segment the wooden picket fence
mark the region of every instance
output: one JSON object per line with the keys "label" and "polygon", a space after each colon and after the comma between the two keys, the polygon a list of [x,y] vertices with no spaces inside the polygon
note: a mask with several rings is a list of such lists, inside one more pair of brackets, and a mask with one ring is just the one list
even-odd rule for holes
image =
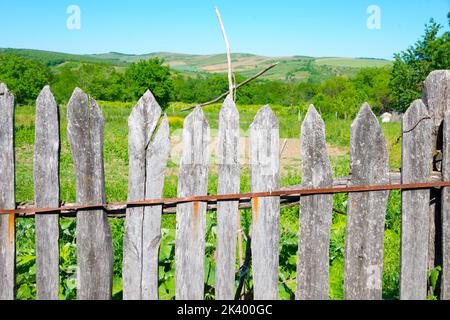
{"label": "wooden picket fence", "polygon": [[[349,192],[345,255],[345,299],[381,299],[385,217],[389,191]],[[439,71],[431,74],[426,81],[424,99],[414,101],[403,117],[402,160],[401,183],[429,182],[432,176],[433,148],[433,131],[443,120],[442,181],[450,181],[450,112],[446,112],[450,99],[449,72]],[[133,109],[129,118],[129,174],[128,201],[161,198],[170,147],[168,119],[149,90]],[[77,204],[92,204],[105,203],[103,148],[104,119],[98,103],[76,88],[68,104],[67,131],[75,167]],[[123,250],[123,299],[158,299],[158,263],[163,205],[127,206]],[[300,197],[300,223],[296,299],[329,299],[329,246],[334,194],[314,194]],[[77,299],[111,299],[113,263],[112,237],[105,209],[77,210]],[[425,299],[427,295],[427,274],[430,198],[430,190],[402,190],[402,207],[400,299]],[[204,298],[205,235],[207,202],[195,201],[176,205],[175,278],[176,299],[200,300]],[[280,196],[251,198],[252,215],[251,240],[254,299],[277,299],[280,228]],[[49,87],[45,87],[37,99],[36,108],[34,168],[35,208],[57,208],[59,204],[59,128],[58,107]],[[348,180],[347,186],[385,185],[393,182],[389,171],[386,141],[376,117],[368,104],[364,104],[351,127],[351,176]],[[279,126],[277,118],[268,105],[259,110],[250,128],[251,192],[275,191],[280,189],[279,140]],[[179,170],[178,197],[207,196],[209,126],[201,108],[196,108],[185,120],[183,132],[183,152]],[[311,105],[301,127],[302,188],[312,189],[336,186],[325,143],[325,125],[315,107]],[[38,299],[59,299],[59,214],[54,213],[36,214],[36,282]],[[217,201],[217,251],[215,289],[216,299],[234,299],[236,240],[238,229],[239,201]],[[227,97],[220,112],[218,147],[218,194],[236,194],[240,190],[239,114],[232,99]],[[0,209],[15,209],[14,112],[14,98],[5,85],[0,83]],[[15,299],[15,213],[0,214],[0,299]],[[450,299],[450,187],[442,189],[443,276],[440,289],[443,299]]]}

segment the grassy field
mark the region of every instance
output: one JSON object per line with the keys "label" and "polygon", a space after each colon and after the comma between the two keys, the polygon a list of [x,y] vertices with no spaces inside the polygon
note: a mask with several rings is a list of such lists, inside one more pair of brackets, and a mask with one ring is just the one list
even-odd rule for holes
{"label": "grassy field", "polygon": [[[100,102],[105,118],[105,142],[104,151],[107,201],[112,202],[127,200],[128,155],[127,144],[127,120],[133,104],[111,103]],[[16,158],[17,202],[31,202],[33,198],[33,180],[34,106],[22,106],[16,108]],[[383,296],[387,299],[395,299],[399,297],[400,225],[400,192],[391,192],[386,219],[385,248],[383,278]],[[297,241],[299,208],[287,208],[281,210],[281,240],[279,292],[281,299],[293,299],[295,290]],[[17,277],[18,299],[34,299],[36,293],[35,284],[34,221],[19,218],[17,232]],[[76,297],[76,273],[75,219],[61,219],[60,259],[61,299],[72,299]],[[334,117],[325,117],[328,148],[341,151],[330,156],[335,176],[345,176],[349,174],[349,158],[350,120],[338,119]],[[343,299],[343,257],[345,245],[345,233],[346,217],[335,214],[333,220],[330,248],[330,299]],[[163,216],[163,239],[160,255],[160,299],[174,299],[174,252],[175,216]],[[66,107],[62,105],[60,109],[61,127],[61,199],[66,202],[75,202],[75,184],[73,164],[66,134]],[[214,299],[215,241],[216,220],[214,212],[207,215],[207,236],[205,274],[206,287],[205,294],[207,299]],[[271,106],[280,120],[280,135],[282,139],[298,139],[300,133],[301,117],[305,115],[297,108],[291,107]],[[121,280],[122,260],[123,219],[109,219],[113,234],[115,255],[114,278],[114,298],[120,299],[122,288]],[[398,140],[401,131],[399,123],[382,124],[391,155],[390,162],[392,171],[400,167],[400,144]],[[170,121],[172,135],[179,134],[186,113],[180,111],[184,104],[174,103],[167,110]],[[169,161],[164,191],[164,197],[175,197],[177,190],[177,165],[175,161]],[[301,180],[300,162],[297,157],[296,165],[288,164],[281,177],[282,186],[299,184]],[[245,136],[255,114],[261,106],[243,105],[238,107],[240,111],[242,136]],[[218,125],[218,112],[221,105],[213,105],[204,109],[214,135]],[[241,192],[250,191],[250,179],[248,167],[242,167]],[[334,195],[335,209],[346,211],[346,195]],[[217,174],[213,167],[209,177],[209,193],[216,193],[217,185]],[[247,233],[251,222],[251,212],[243,209],[242,222],[244,228]]]}
{"label": "grassy field", "polygon": [[357,58],[349,58],[327,57],[322,58],[318,58],[315,60],[318,65],[324,65],[342,67],[360,68],[367,67],[384,67],[392,63],[386,60],[373,59]]}
{"label": "grassy field", "polygon": [[[232,53],[233,70],[245,76],[252,76],[276,61],[279,65],[265,74],[264,79],[269,80],[286,80],[305,81],[313,77],[324,80],[337,76],[352,76],[362,67],[381,67],[392,64],[390,61],[377,59],[364,58],[314,57],[300,56],[272,57],[241,53]],[[163,58],[172,69],[182,73],[193,75],[217,73],[227,73],[226,54],[201,55],[163,52],[158,52],[139,55],[127,54],[113,52],[102,54],[79,55],[55,52],[26,49],[6,49],[0,48],[0,52],[12,53],[36,60],[52,67],[56,73],[61,66],[69,65],[74,69],[85,63],[105,63],[115,66],[117,70],[122,70],[131,63],[156,57]]]}

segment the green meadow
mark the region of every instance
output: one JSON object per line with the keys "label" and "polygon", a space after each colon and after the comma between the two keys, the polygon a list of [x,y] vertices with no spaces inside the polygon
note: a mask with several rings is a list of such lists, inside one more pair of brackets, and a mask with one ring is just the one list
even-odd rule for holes
{"label": "green meadow", "polygon": [[[128,153],[127,137],[128,133],[127,120],[133,103],[122,103],[100,102],[105,119],[104,152],[107,202],[123,201],[127,199]],[[16,179],[16,199],[22,203],[33,203],[33,155],[35,106],[17,106],[15,116]],[[390,196],[386,218],[383,282],[383,298],[396,300],[399,296],[400,235],[400,192],[394,191]],[[281,299],[293,299],[296,285],[296,255],[298,247],[298,225],[299,207],[281,209],[281,232],[279,278],[279,295]],[[36,295],[35,278],[34,223],[32,219],[17,219],[17,294],[19,299],[34,299]],[[60,223],[60,299],[76,299],[76,252],[75,235],[76,221],[72,218],[61,218]],[[326,124],[326,136],[335,177],[349,175],[349,145],[351,120],[334,114],[323,116]],[[330,244],[330,299],[343,299],[343,283],[346,216],[334,213]],[[160,299],[174,299],[174,259],[175,215],[164,215],[162,222],[163,241],[160,252]],[[61,155],[60,164],[61,200],[66,203],[74,203],[76,194],[73,164],[66,132],[66,106],[60,106]],[[214,299],[216,215],[212,212],[207,214],[207,228],[205,270],[205,299]],[[280,124],[280,139],[299,139],[302,118],[306,112],[299,107],[287,107],[272,105],[272,109],[278,117]],[[122,296],[122,247],[124,220],[110,218],[110,225],[113,233],[115,256],[113,297],[120,300]],[[391,153],[390,164],[392,170],[399,170],[401,155],[401,143],[399,139],[401,128],[399,123],[381,124]],[[301,184],[301,165],[300,156],[295,154],[286,163],[282,160],[281,186]],[[172,103],[166,111],[169,118],[172,135],[177,135],[182,128],[184,118],[188,113],[180,111],[186,104]],[[177,197],[177,162],[170,158],[165,180],[164,197]],[[252,105],[238,105],[242,135],[246,137],[248,128],[260,106]],[[214,135],[218,126],[219,104],[203,108]],[[248,166],[242,166],[241,192],[250,192],[250,178]],[[346,211],[346,195],[340,194],[334,196],[334,208],[340,211]],[[209,178],[209,193],[214,194],[217,188],[217,171],[211,166]],[[247,235],[251,222],[251,211],[242,209],[242,225]],[[246,283],[247,294],[251,297],[251,272]],[[237,255],[236,271],[239,266]],[[236,279],[240,278],[237,271]]]}

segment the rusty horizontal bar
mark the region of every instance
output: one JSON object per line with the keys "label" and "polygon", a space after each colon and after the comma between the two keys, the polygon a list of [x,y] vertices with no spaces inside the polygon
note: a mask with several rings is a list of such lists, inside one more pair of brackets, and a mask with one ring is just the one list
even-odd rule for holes
{"label": "rusty horizontal bar", "polygon": [[27,214],[56,214],[90,210],[101,209],[108,211],[113,211],[119,209],[126,209],[126,207],[160,205],[164,207],[174,207],[178,204],[193,202],[200,202],[215,203],[218,201],[243,201],[248,202],[253,198],[278,196],[283,198],[309,195],[342,193],[357,192],[383,191],[392,190],[408,190],[438,188],[450,186],[450,181],[432,181],[430,182],[407,184],[398,183],[382,185],[360,186],[351,186],[311,189],[303,189],[298,186],[294,189],[291,188],[277,191],[267,192],[215,195],[199,196],[175,198],[171,198],[153,199],[137,201],[131,201],[106,204],[65,205],[57,208],[36,208],[32,207],[10,210],[0,209],[0,214],[16,214],[20,215]]}

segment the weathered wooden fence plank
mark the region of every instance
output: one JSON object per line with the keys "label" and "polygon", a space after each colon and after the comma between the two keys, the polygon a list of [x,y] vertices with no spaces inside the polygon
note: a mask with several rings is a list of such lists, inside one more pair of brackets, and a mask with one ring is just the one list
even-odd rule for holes
{"label": "weathered wooden fence plank", "polygon": [[[0,208],[5,209],[15,209],[15,179],[14,146],[14,97],[5,84],[0,82],[0,178]],[[13,300],[15,297],[15,214],[8,215],[0,215],[0,300]]]}
{"label": "weathered wooden fence plank", "polygon": [[[206,221],[206,203],[201,202],[177,204],[176,223],[175,264],[175,297],[179,300],[202,300],[204,296],[204,266]],[[201,108],[197,108],[185,119],[183,131],[183,151],[180,166],[178,185],[178,197],[199,196],[207,194],[208,180],[208,146],[210,135],[209,125]]]}
{"label": "weathered wooden fence plank", "polygon": [[[405,300],[412,300],[425,299],[427,295],[427,266],[429,226],[429,210],[430,190],[411,190],[402,192],[402,214],[401,237],[401,261],[400,284],[400,299]],[[431,170],[432,148],[432,122],[424,104],[421,100],[415,100],[403,116],[402,155],[402,183],[409,183],[428,182]]]}
{"label": "weathered wooden fence plank", "polygon": [[[296,298],[303,300],[324,300],[329,298],[329,245],[333,205],[333,195],[313,195],[309,196],[301,196],[300,201],[299,234],[299,251],[297,265],[297,283]],[[330,162],[328,157],[325,139],[325,124],[315,108],[311,104],[303,122],[301,132],[302,186],[309,189],[314,188],[327,188],[333,186],[333,175]]]}
{"label": "weathered wooden fence plank", "polygon": [[[129,118],[129,190],[128,201],[161,198],[164,184],[164,175],[170,150],[169,129],[168,118],[165,116],[156,134],[154,133],[162,112],[160,107],[151,92],[147,91],[133,110]],[[123,260],[124,299],[131,299],[136,300],[143,299],[154,300],[158,299],[158,267],[159,249],[161,238],[161,220],[162,206],[148,206],[144,207],[128,207],[125,225]]]}
{"label": "weathered wooden fence plank", "polygon": [[[251,244],[254,296],[255,300],[276,300],[278,295],[279,238],[280,234],[279,226],[280,220],[280,197],[265,197],[263,198],[254,198],[252,202],[252,240]],[[251,182],[252,192],[274,191],[279,189],[280,184],[279,161],[279,127],[278,120],[268,105],[259,110],[250,128],[250,142]]]}
{"label": "weathered wooden fence plank", "polygon": [[423,84],[423,102],[427,108],[429,116],[432,120],[433,134],[432,132],[433,139],[432,146],[434,150],[443,143],[437,141],[439,134],[439,128],[442,128],[442,122],[444,119],[445,113],[450,103],[450,70],[435,70],[428,75]]}
{"label": "weathered wooden fence plank", "polygon": [[[216,282],[215,284],[217,300],[232,300],[234,296],[236,253],[236,241],[238,229],[238,221],[240,213],[238,201],[219,201],[217,204],[217,221]],[[225,100],[219,115],[218,153],[218,194],[228,194],[239,193],[240,189],[240,166],[239,162],[240,158],[239,131],[239,113],[230,94]]]}
{"label": "weathered wooden fence plank", "polygon": [[[345,279],[344,284],[345,298],[351,300],[361,299],[370,300],[382,298],[382,279],[385,215],[389,191],[376,191],[376,192],[354,193],[349,193],[348,199],[345,262]],[[385,139],[377,119],[366,102],[359,112],[351,127],[351,147],[350,151],[352,186],[367,185],[381,185],[389,183],[388,153]]]}
{"label": "weathered wooden fence plank", "polygon": [[[450,187],[446,187],[442,189],[442,263],[441,293],[441,300],[450,300]],[[443,130],[443,148],[442,171],[442,176],[444,181],[450,181],[450,107],[445,114]]]}
{"label": "weathered wooden fence plank", "polygon": [[[446,110],[450,105],[450,70],[435,70],[429,74],[423,83],[422,99],[427,109],[432,121],[432,154],[433,170],[442,171],[442,165],[443,133],[443,122]],[[429,226],[428,263],[428,269],[432,269],[439,265],[442,266],[442,247],[441,243],[442,235],[442,194],[441,190],[435,189],[431,189],[430,198]],[[430,289],[429,294],[433,294]]]}
{"label": "weathered wooden fence plank", "polygon": [[[95,100],[91,99],[81,90],[76,88],[68,104],[68,119],[67,132],[72,152],[74,162],[76,179],[76,196],[78,204],[90,204],[105,203],[105,191],[103,153],[104,122],[101,110]],[[105,210],[77,211],[77,229],[76,233],[77,243],[77,261],[78,265],[77,276],[77,297],[81,300],[103,300],[111,298],[112,290],[113,255],[112,238]]]}
{"label": "weathered wooden fence plank", "polygon": [[[59,152],[60,148],[59,125],[59,113],[57,104],[51,91],[49,86],[45,86],[36,100],[36,106],[35,141],[34,152],[34,183],[35,203],[38,208],[59,207]],[[59,300],[59,214],[40,214],[35,216],[36,256],[36,278],[37,298],[43,300]]]}

